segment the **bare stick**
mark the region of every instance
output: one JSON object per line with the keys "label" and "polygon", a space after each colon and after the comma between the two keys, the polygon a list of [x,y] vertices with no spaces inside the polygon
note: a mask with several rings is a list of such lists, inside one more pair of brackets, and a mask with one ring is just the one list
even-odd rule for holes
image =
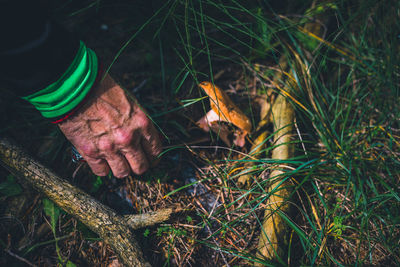
{"label": "bare stick", "polygon": [[148,212],[143,214],[135,215],[125,215],[124,218],[127,224],[128,225],[134,230],[141,228],[148,227],[155,225],[168,220],[170,218],[171,214],[178,212],[180,210],[174,210],[170,208],[166,208],[168,209],[163,209],[155,211]]}
{"label": "bare stick", "polygon": [[[270,178],[274,180],[267,191],[274,191],[267,200],[267,207],[264,216],[261,233],[258,246],[258,256],[268,260],[272,260],[276,259],[284,254],[285,241],[288,226],[278,212],[287,213],[289,209],[288,199],[290,194],[288,181],[282,183],[282,175],[285,173],[284,166],[276,166],[270,174]],[[294,110],[291,104],[286,100],[284,96],[279,95],[276,100],[272,109],[272,113],[274,117],[274,131],[277,132],[274,137],[274,148],[272,152],[272,158],[278,160],[287,160],[293,156],[293,144],[290,143],[294,116]]]}

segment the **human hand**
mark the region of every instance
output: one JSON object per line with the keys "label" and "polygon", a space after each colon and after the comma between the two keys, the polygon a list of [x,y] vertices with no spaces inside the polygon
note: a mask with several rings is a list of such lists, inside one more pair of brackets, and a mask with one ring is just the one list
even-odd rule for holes
{"label": "human hand", "polygon": [[137,174],[143,174],[161,151],[161,144],[158,133],[154,126],[136,100],[126,94],[126,93],[108,74],[95,90],[90,100],[82,106],[74,116],[59,124],[59,128],[75,147],[84,158],[96,175],[103,176],[107,175],[111,169],[114,175],[119,178],[125,177],[132,171]]}

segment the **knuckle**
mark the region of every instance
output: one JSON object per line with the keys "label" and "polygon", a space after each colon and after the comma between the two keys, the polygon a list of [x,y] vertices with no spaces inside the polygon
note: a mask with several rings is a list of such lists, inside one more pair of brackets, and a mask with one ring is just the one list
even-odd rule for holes
{"label": "knuckle", "polygon": [[107,176],[109,172],[109,168],[100,160],[99,159],[95,159],[88,162],[89,165],[92,171],[95,175],[102,176]]}
{"label": "knuckle", "polygon": [[96,157],[98,155],[98,151],[95,146],[91,145],[85,145],[81,147],[81,150],[84,155],[91,157]]}
{"label": "knuckle", "polygon": [[141,128],[147,129],[149,126],[150,128],[151,122],[150,120],[144,112],[141,112],[141,113],[137,115],[135,119],[136,119],[138,127]]}
{"label": "knuckle", "polygon": [[98,145],[100,150],[103,151],[109,152],[113,150],[113,144],[110,140],[106,140],[102,139],[104,140],[100,140]]}
{"label": "knuckle", "polygon": [[133,139],[133,135],[132,131],[122,130],[124,129],[120,129],[116,131],[115,138],[115,142],[120,145],[125,146],[127,146],[131,144]]}

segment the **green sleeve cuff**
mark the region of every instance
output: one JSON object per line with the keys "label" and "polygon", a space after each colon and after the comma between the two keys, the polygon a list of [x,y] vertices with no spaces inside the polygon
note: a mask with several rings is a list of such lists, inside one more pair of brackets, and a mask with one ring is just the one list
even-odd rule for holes
{"label": "green sleeve cuff", "polygon": [[83,100],[90,90],[95,82],[98,70],[98,60],[95,53],[90,49],[86,47],[81,40],[79,49],[73,61],[64,74],[55,82],[43,89],[29,96],[21,97],[31,103],[46,118],[53,118],[61,116],[67,113],[73,109]]}

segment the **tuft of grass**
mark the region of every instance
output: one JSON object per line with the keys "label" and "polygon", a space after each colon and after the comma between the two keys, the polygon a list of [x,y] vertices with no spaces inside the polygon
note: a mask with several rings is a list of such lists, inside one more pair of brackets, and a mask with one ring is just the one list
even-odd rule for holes
{"label": "tuft of grass", "polygon": [[[293,181],[293,196],[289,201],[296,202],[293,214],[281,214],[291,231],[288,259],[281,259],[281,263],[290,263],[310,265],[354,265],[394,263],[399,264],[399,243],[399,221],[395,211],[399,208],[399,135],[399,109],[396,103],[399,99],[399,50],[398,41],[399,23],[395,18],[400,6],[396,1],[383,2],[367,1],[331,1],[324,6],[316,1],[304,6],[311,7],[285,12],[272,5],[254,5],[233,1],[227,4],[216,1],[189,2],[179,1],[174,12],[169,14],[177,32],[180,47],[175,50],[184,67],[182,73],[190,73],[195,83],[202,77],[212,80],[221,60],[239,66],[239,58],[253,66],[253,72],[244,74],[250,79],[258,79],[261,91],[271,87],[278,93],[283,93],[276,86],[269,84],[275,72],[263,72],[257,66],[274,67],[281,56],[287,59],[289,71],[284,75],[293,86],[294,95],[287,95],[297,110],[297,134],[294,138],[297,148],[296,157],[286,162],[269,159],[271,146],[263,151],[264,157],[256,160],[235,156],[235,152],[224,154],[226,159],[217,163],[209,159],[211,180],[215,181],[214,188],[226,198],[224,203],[211,214],[206,215],[208,222],[218,221],[220,226],[212,233],[212,237],[226,238],[227,232],[236,236],[234,244],[216,244],[212,239],[202,242],[236,259],[240,258],[245,261],[262,262],[254,256],[254,243],[252,249],[237,246],[239,240],[246,240],[246,236],[238,233],[251,216],[251,223],[261,226],[260,208],[269,196],[265,189],[271,182],[266,174],[276,164],[287,164],[292,170],[277,179],[289,179]],[[254,181],[250,189],[239,188],[234,179],[247,172],[252,172]],[[310,21],[325,28],[322,38],[303,28]],[[319,20],[321,14],[332,19],[325,24]],[[242,168],[249,161],[254,161],[251,170]],[[207,66],[201,68],[196,62],[208,62]],[[184,11],[179,12],[179,3]],[[211,11],[204,6],[214,7]]]}

